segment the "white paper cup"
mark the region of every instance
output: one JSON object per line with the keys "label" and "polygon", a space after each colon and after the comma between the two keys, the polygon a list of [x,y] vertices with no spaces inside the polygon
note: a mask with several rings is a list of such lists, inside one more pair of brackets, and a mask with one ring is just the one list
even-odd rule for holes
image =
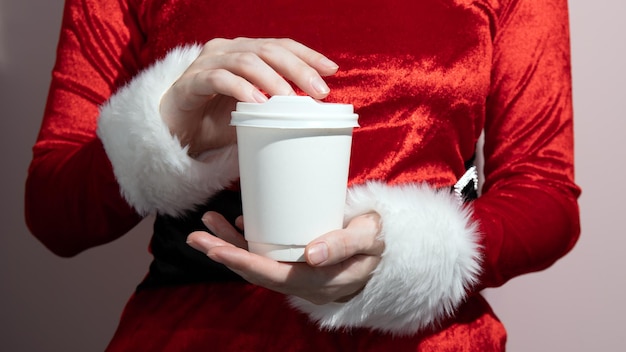
{"label": "white paper cup", "polygon": [[245,235],[250,251],[279,261],[304,261],[304,249],[307,244],[319,236],[330,231],[342,228],[353,128],[359,126],[352,105],[323,103],[318,102],[309,97],[295,96],[273,96],[266,104],[238,103],[231,120],[237,131]]}

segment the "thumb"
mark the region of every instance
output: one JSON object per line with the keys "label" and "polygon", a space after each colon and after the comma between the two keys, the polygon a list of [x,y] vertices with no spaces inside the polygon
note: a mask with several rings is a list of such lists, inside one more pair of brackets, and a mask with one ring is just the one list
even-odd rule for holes
{"label": "thumb", "polygon": [[353,218],[344,229],[332,231],[320,237],[308,244],[305,250],[305,257],[308,264],[314,266],[324,266],[336,264],[357,255],[381,255],[384,249],[384,243],[379,237],[381,227],[380,222],[380,216],[376,213],[368,213]]}

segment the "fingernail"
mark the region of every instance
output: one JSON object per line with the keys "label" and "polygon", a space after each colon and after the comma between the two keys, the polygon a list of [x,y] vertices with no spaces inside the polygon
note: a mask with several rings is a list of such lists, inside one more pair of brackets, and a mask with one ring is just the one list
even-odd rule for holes
{"label": "fingernail", "polygon": [[201,252],[205,252],[205,248],[196,240],[192,240],[188,237],[186,241],[186,244],[195,249]]}
{"label": "fingernail", "polygon": [[327,58],[322,58],[320,61],[320,63],[330,69],[338,69],[339,65]]}
{"label": "fingernail", "polygon": [[322,78],[319,77],[315,77],[311,79],[311,85],[314,90],[319,94],[326,94],[330,92],[330,90]]}
{"label": "fingernail", "polygon": [[254,101],[258,103],[263,103],[268,101],[268,98],[261,92],[255,89],[254,89],[252,94],[253,96]]}
{"label": "fingernail", "polygon": [[326,243],[318,243],[309,248],[308,249],[307,254],[308,262],[313,265],[317,265],[325,262],[328,258],[328,248]]}

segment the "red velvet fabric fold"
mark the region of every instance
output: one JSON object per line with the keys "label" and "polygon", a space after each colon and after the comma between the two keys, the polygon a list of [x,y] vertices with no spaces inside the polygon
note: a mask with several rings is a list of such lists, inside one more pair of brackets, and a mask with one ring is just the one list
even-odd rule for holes
{"label": "red velvet fabric fold", "polygon": [[283,295],[244,283],[221,283],[208,285],[201,284],[139,291],[130,300],[117,332],[106,352],[129,351],[328,351],[385,351],[460,352],[480,352],[503,351],[506,341],[506,332],[485,301],[479,296],[474,297],[458,313],[455,319],[442,323],[441,328],[415,336],[404,337],[376,333],[362,328],[349,331],[320,331],[305,315],[295,311],[287,305]]}

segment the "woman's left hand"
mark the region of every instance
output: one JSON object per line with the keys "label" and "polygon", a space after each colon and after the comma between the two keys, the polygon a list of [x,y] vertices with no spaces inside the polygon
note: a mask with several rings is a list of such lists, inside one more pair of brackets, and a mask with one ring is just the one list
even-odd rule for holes
{"label": "woman's left hand", "polygon": [[[222,263],[249,282],[285,294],[298,296],[317,304],[347,301],[362,290],[380,261],[385,243],[379,238],[380,228],[380,216],[374,212],[354,217],[344,229],[336,230],[323,235],[308,244],[305,250],[306,263],[279,262],[248,252],[246,242],[240,232],[218,213],[210,212],[204,215],[203,222],[217,237],[202,231],[196,231],[188,236],[188,243],[194,248],[207,254],[212,260]],[[241,216],[237,221],[237,226],[241,228],[242,220]]]}

